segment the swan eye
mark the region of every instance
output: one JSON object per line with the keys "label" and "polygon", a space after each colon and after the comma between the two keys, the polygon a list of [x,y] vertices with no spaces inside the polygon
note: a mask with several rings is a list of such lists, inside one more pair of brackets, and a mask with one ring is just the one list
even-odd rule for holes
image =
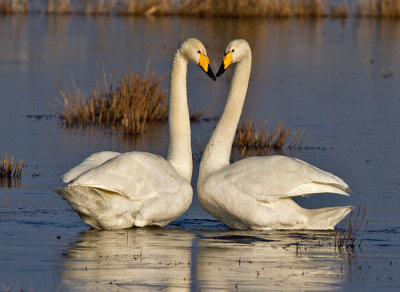
{"label": "swan eye", "polygon": [[236,50],[232,49],[232,53]]}
{"label": "swan eye", "polygon": [[199,49],[198,51],[199,55],[201,53]]}

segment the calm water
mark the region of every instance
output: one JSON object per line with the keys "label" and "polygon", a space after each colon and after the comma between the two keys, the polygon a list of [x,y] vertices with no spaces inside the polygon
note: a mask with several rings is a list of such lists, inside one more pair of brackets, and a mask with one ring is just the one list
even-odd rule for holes
{"label": "calm water", "polygon": [[[73,290],[140,291],[164,290],[173,291],[215,291],[316,290],[376,290],[400,288],[400,225],[399,218],[400,196],[400,115],[400,22],[368,20],[265,20],[97,17],[32,15],[28,17],[0,17],[0,155],[6,152],[25,160],[22,181],[9,187],[3,181],[0,190],[0,290],[65,291]],[[165,155],[168,141],[166,124],[151,125],[145,134],[137,138],[128,138],[106,129],[64,129],[54,117],[30,118],[26,116],[54,114],[46,98],[57,104],[57,83],[70,84],[73,78],[79,87],[88,92],[100,79],[102,70],[123,73],[129,69],[144,71],[148,68],[165,77],[163,87],[168,88],[168,74],[173,53],[182,40],[194,36],[205,42],[214,70],[218,67],[225,47],[229,40],[240,37],[248,40],[253,50],[253,70],[243,116],[261,123],[268,120],[271,126],[282,120],[290,129],[305,129],[310,132],[304,143],[304,149],[286,153],[339,175],[349,184],[353,192],[350,198],[333,195],[318,195],[298,201],[306,207],[341,205],[366,205],[370,224],[366,233],[359,234],[363,244],[348,253],[334,249],[334,232],[269,232],[231,231],[203,212],[196,198],[187,213],[166,228],[107,231],[90,230],[53,190],[62,185],[60,176],[91,153],[103,150],[125,151],[142,150]],[[229,86],[228,75],[213,83],[195,66],[189,66],[188,89],[193,109],[216,116],[221,112]],[[198,152],[197,137],[206,142],[216,122],[193,123],[193,151]],[[195,163],[193,186],[196,185],[198,163]],[[393,76],[384,78],[391,71]]]}

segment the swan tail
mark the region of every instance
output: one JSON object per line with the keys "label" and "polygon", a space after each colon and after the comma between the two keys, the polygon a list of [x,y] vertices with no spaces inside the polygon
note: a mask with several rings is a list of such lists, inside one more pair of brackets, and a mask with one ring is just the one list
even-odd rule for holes
{"label": "swan tail", "polygon": [[64,188],[57,188],[56,192],[62,196],[78,214],[82,220],[93,228],[110,230],[115,229],[119,229],[133,227],[135,219],[134,217],[135,209],[138,209],[141,203],[130,201],[123,196],[113,193],[111,196],[107,194],[109,191],[83,186],[68,186]]}
{"label": "swan tail", "polygon": [[308,220],[309,229],[321,230],[334,229],[335,226],[352,211],[352,206],[342,206],[340,207],[331,207],[308,210],[309,215]]}

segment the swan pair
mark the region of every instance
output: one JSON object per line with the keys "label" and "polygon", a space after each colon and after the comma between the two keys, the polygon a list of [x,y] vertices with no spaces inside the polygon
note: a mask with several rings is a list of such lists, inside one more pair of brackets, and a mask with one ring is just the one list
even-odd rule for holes
{"label": "swan pair", "polygon": [[[302,208],[291,199],[295,197],[324,192],[348,195],[348,186],[344,181],[330,173],[323,171],[300,160],[277,155],[273,156],[246,158],[233,164],[229,163],[232,144],[241,113],[247,90],[251,68],[251,50],[246,40],[233,40],[228,44],[217,76],[221,75],[233,63],[237,63],[225,109],[204,152],[200,165],[197,188],[198,198],[203,208],[210,214],[231,228],[267,230],[274,229],[331,229],[351,211],[351,207],[339,207],[315,209],[311,210]],[[169,111],[169,133],[170,137],[167,160],[155,154],[134,151],[121,154],[117,152],[99,152],[90,156],[63,176],[63,180],[69,186],[57,190],[87,224],[95,228],[108,229],[118,229],[151,225],[164,226],[179,217],[191,204],[193,191],[190,183],[192,174],[192,161],[190,124],[187,97],[186,78],[188,61],[200,66],[207,75],[215,80],[204,45],[198,39],[188,39],[181,44],[174,57],[171,71]]]}

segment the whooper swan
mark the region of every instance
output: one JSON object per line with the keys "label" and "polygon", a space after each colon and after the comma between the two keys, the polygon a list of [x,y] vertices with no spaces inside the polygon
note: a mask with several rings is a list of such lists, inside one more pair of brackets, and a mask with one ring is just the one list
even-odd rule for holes
{"label": "whooper swan", "polygon": [[304,209],[294,202],[291,198],[318,193],[333,193],[348,195],[348,185],[341,179],[328,172],[319,169],[301,160],[278,155],[263,157],[246,158],[230,164],[230,154],[233,141],[245,98],[251,69],[251,50],[246,40],[233,40],[227,46],[220,69],[217,74],[218,78],[232,63],[237,63],[231,87],[223,113],[212,135],[204,152],[200,165],[197,191],[199,200],[203,208],[213,216],[231,228],[240,229],[268,230],[275,229],[331,229],[351,211],[351,207],[336,207],[316,209]]}
{"label": "whooper swan", "polygon": [[134,226],[143,227],[149,225],[164,226],[179,217],[191,204],[193,191],[190,183],[192,175],[192,160],[190,123],[187,99],[186,77],[187,73],[187,65],[189,61],[198,65],[215,81],[215,77],[210,67],[205,47],[198,39],[186,39],[176,52],[173,59],[170,82],[169,121],[169,147],[167,160],[155,154],[137,151],[122,153],[107,151],[96,153],[90,156],[63,176],[63,181],[69,185],[57,190],[87,224],[95,228],[104,229],[122,229]]}

